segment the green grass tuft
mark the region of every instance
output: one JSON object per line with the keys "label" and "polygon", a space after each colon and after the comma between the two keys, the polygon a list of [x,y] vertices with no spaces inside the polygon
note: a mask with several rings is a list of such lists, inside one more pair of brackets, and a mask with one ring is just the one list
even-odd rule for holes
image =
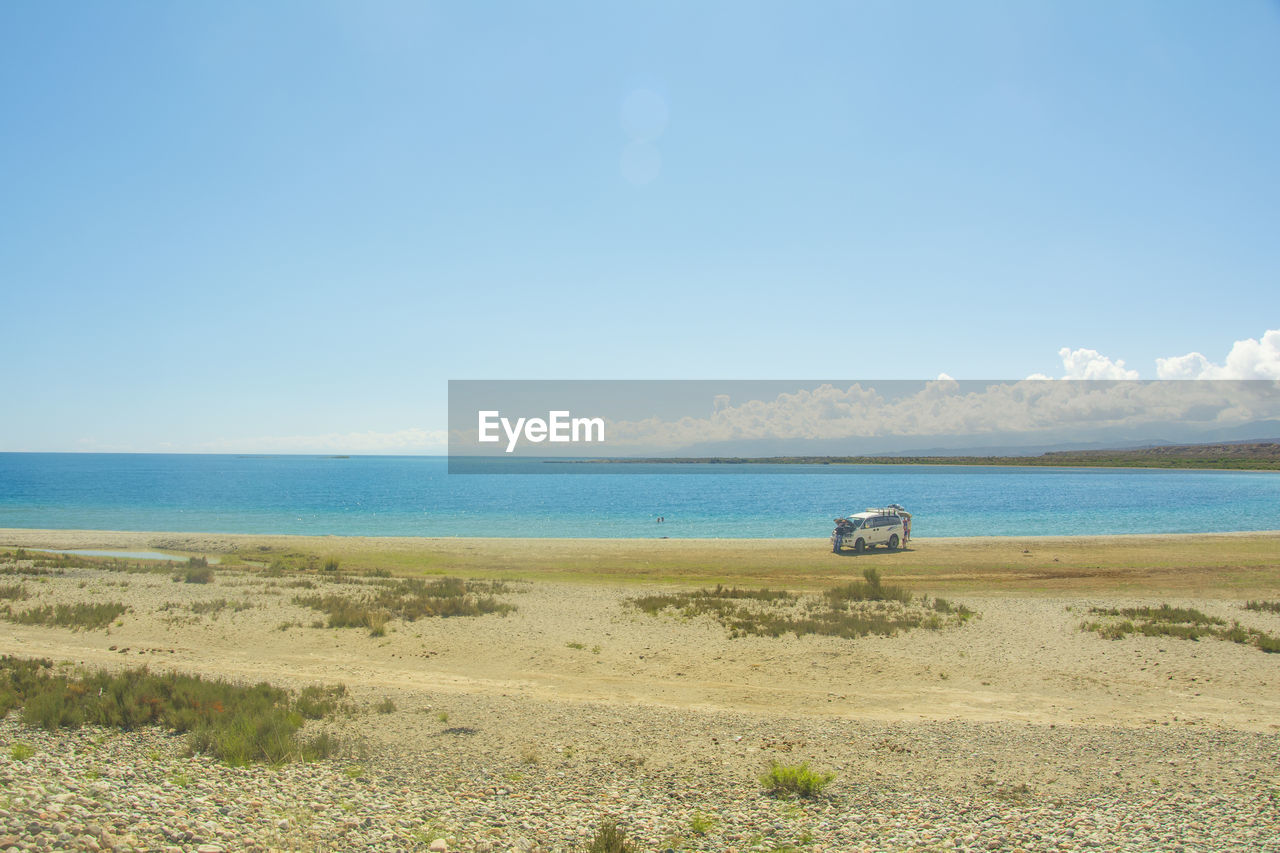
{"label": "green grass tuft", "polygon": [[640,847],[634,842],[627,839],[625,831],[618,827],[614,821],[606,821],[598,827],[591,840],[582,850],[586,853],[640,853]]}
{"label": "green grass tuft", "polygon": [[811,770],[807,762],[796,765],[782,765],[774,760],[769,771],[761,776],[759,781],[768,793],[778,796],[796,796],[808,798],[815,797],[831,782],[837,777],[835,773],[819,773]]}
{"label": "green grass tuft", "polygon": [[864,581],[860,582],[856,581],[845,585],[832,588],[825,593],[834,606],[846,604],[851,601],[897,601],[903,603],[910,603],[913,597],[909,590],[899,586],[883,586],[878,570],[872,568],[864,569]]}
{"label": "green grass tuft", "polygon": [[300,690],[293,704],[293,709],[305,719],[316,720],[335,715],[340,708],[339,701],[347,695],[345,685],[338,684],[334,686],[312,685]]}
{"label": "green grass tuft", "polygon": [[715,818],[696,811],[689,821],[689,828],[692,833],[697,836],[704,836],[713,830],[717,823]]}

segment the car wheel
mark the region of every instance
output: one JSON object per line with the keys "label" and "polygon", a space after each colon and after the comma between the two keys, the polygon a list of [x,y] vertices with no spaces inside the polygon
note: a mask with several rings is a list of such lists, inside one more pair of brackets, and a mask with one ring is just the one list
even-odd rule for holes
{"label": "car wheel", "polygon": [[888,542],[888,546],[889,550],[893,551],[898,549],[899,543],[899,537],[895,534],[890,537]]}
{"label": "car wheel", "polygon": [[865,541],[861,538],[859,538],[855,541],[853,551],[854,549],[855,554],[860,554],[864,552],[865,548]]}

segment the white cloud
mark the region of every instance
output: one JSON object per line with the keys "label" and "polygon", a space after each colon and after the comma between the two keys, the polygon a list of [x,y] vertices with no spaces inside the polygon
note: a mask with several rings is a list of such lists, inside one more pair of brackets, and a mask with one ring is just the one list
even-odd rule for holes
{"label": "white cloud", "polygon": [[1227,356],[1224,364],[1216,364],[1197,351],[1180,356],[1157,359],[1157,376],[1162,379],[1280,379],[1280,329],[1265,331],[1260,340],[1251,338],[1235,342]]}
{"label": "white cloud", "polygon": [[1065,369],[1064,379],[1107,380],[1133,380],[1139,377],[1138,371],[1127,369],[1123,360],[1113,360],[1095,350],[1083,348],[1072,350],[1067,346],[1058,350]]}
{"label": "white cloud", "polygon": [[[1209,382],[1193,388],[1177,383],[1131,381],[1136,373],[1102,357],[1114,369],[1095,368],[1093,374],[1123,372],[1127,381],[1044,381],[1035,379],[967,387],[949,378],[925,382],[908,394],[883,394],[877,388],[854,384],[846,388],[826,385],[739,404],[718,400],[710,418],[685,417],[671,422],[653,418],[637,421],[609,420],[608,431],[610,446],[676,448],[700,443],[776,439],[831,439],[880,437],[895,435],[948,435],[1109,428],[1173,422],[1225,426],[1262,418],[1280,417],[1280,398],[1273,387],[1242,388]],[[1100,360],[1089,357],[1084,360],[1097,365]]]}
{"label": "white cloud", "polygon": [[1197,352],[1192,352],[1185,355],[1165,358],[1157,358],[1157,376],[1161,379],[1181,380],[1203,378],[1205,373],[1211,368],[1217,366],[1212,364],[1206,357]]}

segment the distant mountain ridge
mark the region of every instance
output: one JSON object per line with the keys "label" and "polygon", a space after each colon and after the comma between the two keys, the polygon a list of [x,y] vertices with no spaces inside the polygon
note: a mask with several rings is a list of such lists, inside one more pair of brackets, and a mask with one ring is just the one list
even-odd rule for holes
{"label": "distant mountain ridge", "polygon": [[963,454],[931,455],[831,456],[725,457],[687,457],[608,459],[591,460],[604,462],[734,464],[796,464],[891,465],[898,464],[1043,466],[1048,467],[1123,467],[1280,470],[1280,439],[1264,439],[1194,444],[1154,444],[1133,448],[1081,449],[1048,451],[1037,455],[981,455]]}

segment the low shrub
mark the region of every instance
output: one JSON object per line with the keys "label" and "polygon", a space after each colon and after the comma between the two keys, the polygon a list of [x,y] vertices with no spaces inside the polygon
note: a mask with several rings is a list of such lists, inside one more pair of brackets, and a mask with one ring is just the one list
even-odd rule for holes
{"label": "low shrub", "polygon": [[971,617],[976,613],[962,604],[954,604],[947,599],[939,598],[934,598],[931,606],[935,612],[945,615],[957,615],[962,621]]}
{"label": "low shrub", "polygon": [[92,724],[129,730],[152,724],[188,735],[191,750],[210,754],[229,764],[241,765],[256,762],[276,764],[292,760],[326,757],[336,745],[326,734],[303,741],[297,735],[305,720],[331,711],[331,703],[346,691],[342,688],[312,688],[308,701],[265,683],[249,686],[191,675],[153,673],[144,667],[114,673],[100,670],[71,675],[55,670],[49,660],[26,660],[7,656],[0,659],[0,709],[21,708],[24,723],[50,730]]}
{"label": "low shrub", "polygon": [[1260,632],[1256,632],[1253,638],[1254,645],[1262,651],[1268,653],[1280,653],[1280,637],[1273,635]]}
{"label": "low shrub", "polygon": [[190,584],[210,584],[214,579],[214,569],[210,567],[206,558],[202,557],[193,557],[180,575],[184,582]]}

